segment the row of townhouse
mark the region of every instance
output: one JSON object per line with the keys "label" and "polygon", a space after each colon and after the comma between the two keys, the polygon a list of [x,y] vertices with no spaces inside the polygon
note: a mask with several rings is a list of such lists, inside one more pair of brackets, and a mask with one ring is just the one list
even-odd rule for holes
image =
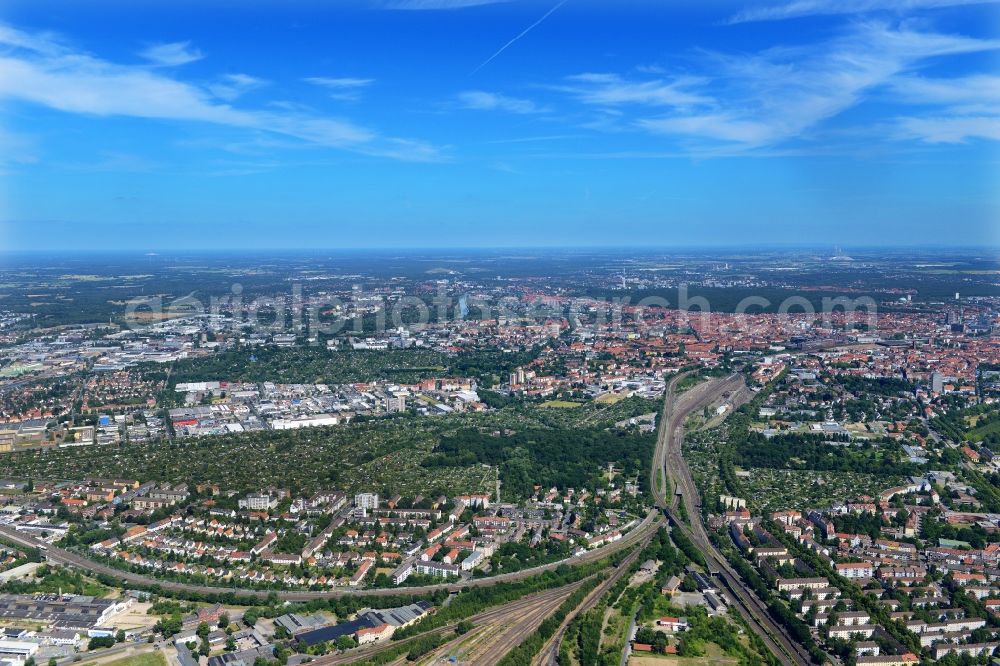
{"label": "row of townhouse", "polygon": [[874,575],[875,569],[872,563],[868,562],[839,562],[835,564],[835,570],[839,576],[849,579],[859,579],[864,580],[872,578]]}
{"label": "row of townhouse", "polygon": [[588,548],[597,548],[612,543],[616,542],[622,539],[622,533],[618,530],[614,530],[594,536],[586,542]]}
{"label": "row of townhouse", "polygon": [[[332,576],[321,575],[317,576],[296,576],[286,572],[279,572],[242,567],[232,568],[216,567],[180,562],[168,562],[158,559],[147,558],[139,554],[120,551],[114,554],[127,563],[152,570],[187,575],[203,575],[230,581],[240,581],[252,583],[281,583],[290,587],[317,586],[333,587],[342,584],[342,580]],[[357,571],[344,581],[347,585],[354,586],[359,584],[376,562],[371,559],[360,560]],[[286,563],[281,555],[275,554],[275,561],[284,564],[291,564],[298,555],[291,555]]]}
{"label": "row of townhouse", "polygon": [[866,611],[853,611],[847,610],[834,613],[821,612],[817,613],[813,623],[816,628],[827,623],[831,617],[834,618],[833,626],[856,626],[869,624],[872,616]]}

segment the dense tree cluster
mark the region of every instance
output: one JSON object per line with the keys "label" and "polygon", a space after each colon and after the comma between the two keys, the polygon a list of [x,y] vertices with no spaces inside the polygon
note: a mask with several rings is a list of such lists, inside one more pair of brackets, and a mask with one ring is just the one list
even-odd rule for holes
{"label": "dense tree cluster", "polygon": [[894,396],[904,393],[912,394],[916,387],[913,383],[901,378],[881,377],[865,377],[854,375],[838,375],[835,380],[851,393],[887,396]]}
{"label": "dense tree cluster", "polygon": [[889,441],[874,443],[868,442],[858,445],[848,445],[846,435],[821,435],[792,433],[779,435],[769,438],[760,433],[752,432],[738,442],[734,450],[736,463],[742,466],[782,469],[802,469],[851,472],[893,476],[917,473],[917,466],[900,461],[899,444]]}
{"label": "dense tree cluster", "polygon": [[930,425],[939,433],[956,442],[981,442],[993,450],[1000,450],[1000,411],[992,404],[982,404],[965,409],[953,409],[931,420]]}
{"label": "dense tree cluster", "polygon": [[431,455],[421,463],[426,467],[484,465],[499,466],[506,493],[518,497],[531,496],[535,483],[545,487],[574,488],[591,487],[596,482],[602,468],[612,462],[620,466],[625,476],[640,476],[646,473],[655,443],[655,436],[632,431],[596,429],[561,430],[530,429],[503,436],[468,428],[442,437]]}

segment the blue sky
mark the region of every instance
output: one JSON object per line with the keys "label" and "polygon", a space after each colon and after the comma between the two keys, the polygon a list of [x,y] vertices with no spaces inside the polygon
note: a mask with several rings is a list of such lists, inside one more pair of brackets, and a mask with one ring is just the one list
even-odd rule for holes
{"label": "blue sky", "polygon": [[283,2],[62,2],[7,0],[0,16],[0,250],[105,249],[646,245],[665,246],[764,244],[911,245],[994,245],[1000,242],[1000,4],[957,0],[775,0],[767,3],[555,0],[307,0]]}

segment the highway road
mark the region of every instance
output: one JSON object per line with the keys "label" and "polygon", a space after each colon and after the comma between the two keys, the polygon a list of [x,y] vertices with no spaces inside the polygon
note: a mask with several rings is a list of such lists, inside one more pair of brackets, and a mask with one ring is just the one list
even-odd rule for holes
{"label": "highway road", "polygon": [[[682,530],[700,551],[723,584],[737,609],[776,657],[784,664],[810,664],[810,654],[789,636],[786,631],[771,618],[765,605],[749,588],[710,540],[701,516],[701,500],[682,452],[684,424],[688,416],[727,395],[734,396],[742,392],[744,385],[742,375],[735,374],[723,379],[712,379],[697,385],[679,396],[675,395],[676,382],[672,382],[667,389],[654,458],[654,495],[657,505],[670,516],[673,528]],[[676,511],[681,500],[691,521],[690,527],[678,518]],[[658,481],[659,473],[662,469],[664,477],[674,489],[674,496],[667,497],[666,489]]]}

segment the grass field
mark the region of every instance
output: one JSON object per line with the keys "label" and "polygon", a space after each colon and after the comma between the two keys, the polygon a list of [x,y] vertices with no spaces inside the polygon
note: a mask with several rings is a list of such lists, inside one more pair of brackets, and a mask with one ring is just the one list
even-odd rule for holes
{"label": "grass field", "polygon": [[[981,440],[990,435],[1000,434],[1000,418],[995,415],[991,415],[984,422],[982,417],[976,421],[977,427],[965,434],[966,441],[976,442]],[[980,421],[983,425],[978,425]]]}
{"label": "grass field", "polygon": [[[167,666],[167,662],[162,652],[156,651],[127,657],[117,660],[103,663],[102,666]],[[80,666],[87,666],[96,662],[83,662]]]}
{"label": "grass field", "polygon": [[626,399],[626,393],[604,393],[596,398],[595,402],[599,404],[614,404]]}
{"label": "grass field", "polygon": [[629,666],[668,666],[672,665],[683,666],[732,666],[740,663],[738,658],[725,655],[719,646],[710,643],[705,645],[706,656],[696,657],[683,657],[637,653],[633,652],[628,661]]}
{"label": "grass field", "polygon": [[583,403],[561,400],[550,400],[541,404],[541,408],[576,408],[581,407]]}
{"label": "grass field", "polygon": [[697,374],[691,374],[679,380],[675,387],[675,393],[678,395],[696,386],[706,380],[707,377]]}

